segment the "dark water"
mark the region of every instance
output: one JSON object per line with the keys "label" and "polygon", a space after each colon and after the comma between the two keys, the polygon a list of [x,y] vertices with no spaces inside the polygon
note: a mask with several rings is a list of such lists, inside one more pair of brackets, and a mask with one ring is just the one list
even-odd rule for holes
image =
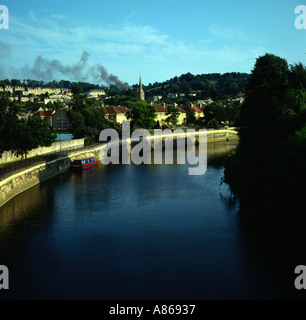
{"label": "dark water", "polygon": [[275,299],[280,297],[278,290],[241,225],[238,205],[229,205],[227,199],[229,195],[228,186],[219,184],[223,175],[223,155],[236,147],[229,143],[209,143],[209,163],[207,172],[202,176],[188,176],[188,165],[115,165],[94,167],[83,172],[69,172],[47,181],[18,196],[0,210],[0,265],[6,265],[10,271],[10,290],[0,290],[0,299],[171,299]]}

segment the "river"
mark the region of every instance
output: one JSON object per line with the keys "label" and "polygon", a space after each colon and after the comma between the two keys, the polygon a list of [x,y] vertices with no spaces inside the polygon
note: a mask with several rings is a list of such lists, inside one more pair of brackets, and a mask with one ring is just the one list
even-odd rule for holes
{"label": "river", "polygon": [[231,204],[228,200],[230,194],[228,185],[220,184],[224,169],[223,162],[225,155],[236,148],[235,143],[228,142],[208,143],[208,168],[203,176],[188,176],[188,165],[102,165],[80,172],[67,172],[42,183],[14,198],[0,210],[0,265],[6,265],[10,272],[10,290],[0,290],[0,299],[191,299],[275,299],[279,297],[279,293],[253,248],[241,224],[239,213],[239,204]]}

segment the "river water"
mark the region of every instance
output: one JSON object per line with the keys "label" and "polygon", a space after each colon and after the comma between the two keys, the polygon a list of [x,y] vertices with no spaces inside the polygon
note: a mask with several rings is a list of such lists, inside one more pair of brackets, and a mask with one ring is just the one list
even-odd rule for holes
{"label": "river water", "polygon": [[188,176],[188,165],[102,165],[80,172],[68,172],[38,185],[18,196],[0,209],[0,265],[6,265],[10,272],[10,290],[0,290],[0,299],[184,299],[274,299],[279,297],[279,293],[253,248],[240,222],[238,204],[229,203],[229,186],[220,183],[224,172],[223,157],[237,146],[233,143],[208,143],[208,168],[203,176]]}

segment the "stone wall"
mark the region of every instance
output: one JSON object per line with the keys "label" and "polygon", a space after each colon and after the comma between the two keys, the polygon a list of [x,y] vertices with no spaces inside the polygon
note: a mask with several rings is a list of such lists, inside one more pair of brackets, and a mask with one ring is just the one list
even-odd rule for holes
{"label": "stone wall", "polygon": [[[82,138],[84,139],[76,139],[65,141],[61,141],[55,142],[49,147],[40,147],[32,150],[28,152],[27,158],[30,158],[58,152],[70,150],[84,147],[84,140],[86,139]],[[6,151],[2,153],[2,158],[0,158],[0,165],[5,163],[16,162],[14,161],[19,161],[21,160],[21,156],[17,157],[11,154],[11,151]]]}
{"label": "stone wall", "polygon": [[[230,141],[228,140],[238,140],[238,134],[235,128],[229,128],[227,129],[223,129],[207,130],[207,142]],[[175,142],[176,138],[176,137],[185,136],[186,139],[188,136],[188,134],[186,130],[184,130],[184,133],[176,135],[177,134],[173,134],[174,140]],[[195,129],[195,141],[198,142],[199,138],[199,131]],[[152,143],[154,140],[154,132],[150,131]],[[172,135],[167,136],[171,138]]]}
{"label": "stone wall", "polygon": [[46,163],[46,162],[39,163],[29,168],[24,169],[14,172],[6,178],[0,181],[0,207],[2,206],[15,196],[40,183],[56,175],[66,171],[70,168],[71,164],[69,158],[64,157]]}
{"label": "stone wall", "polygon": [[228,128],[230,129],[212,130],[208,130],[207,133],[207,142],[228,141],[226,140],[237,140],[238,138],[238,134],[236,130],[235,132],[235,128]]}

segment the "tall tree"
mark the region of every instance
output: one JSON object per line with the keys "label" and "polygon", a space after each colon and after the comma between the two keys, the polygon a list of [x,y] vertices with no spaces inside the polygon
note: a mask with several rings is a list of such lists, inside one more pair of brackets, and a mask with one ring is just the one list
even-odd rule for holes
{"label": "tall tree", "polygon": [[87,143],[91,143],[97,141],[100,133],[102,129],[113,127],[109,121],[106,117],[104,108],[96,106],[89,101],[86,94],[81,93],[73,95],[73,102],[72,107],[68,114],[72,127],[72,132],[76,138],[85,138]]}
{"label": "tall tree", "polygon": [[[232,190],[239,194],[241,203],[246,203],[251,198],[260,197],[269,204],[272,208],[276,206],[276,202],[271,200],[277,198],[282,207],[290,208],[298,201],[303,203],[306,185],[305,157],[306,143],[306,68],[300,63],[289,67],[286,60],[270,54],[257,58],[247,89],[246,100],[242,106],[239,121],[239,134],[240,140],[236,154],[230,158],[225,167],[225,181],[230,183]],[[274,209],[268,213],[279,212]],[[292,200],[286,203],[287,198]]]}
{"label": "tall tree", "polygon": [[1,157],[4,150],[10,150],[15,140],[15,132],[18,120],[17,114],[17,110],[12,101],[10,101],[7,93],[1,93],[0,96],[0,155]]}
{"label": "tall tree", "polygon": [[26,157],[28,152],[29,151],[38,147],[43,146],[48,147],[54,142],[56,138],[56,134],[50,130],[48,122],[40,118],[36,117],[30,117],[27,119],[23,119],[19,120],[15,129],[14,142],[10,149],[15,155],[20,155]]}
{"label": "tall tree", "polygon": [[207,125],[219,126],[221,122],[222,121],[226,120],[226,112],[223,106],[220,104],[216,102],[212,102],[206,106],[204,113],[205,117],[204,118],[204,123]]}
{"label": "tall tree", "polygon": [[267,54],[257,59],[246,91],[246,99],[241,109],[241,114],[239,126],[240,144],[241,147],[253,145],[255,149],[259,146],[263,146],[262,141],[269,139],[271,143],[278,140],[279,135],[286,135],[287,133],[279,131],[283,129],[279,125],[288,108],[289,70],[287,61],[272,54]]}

